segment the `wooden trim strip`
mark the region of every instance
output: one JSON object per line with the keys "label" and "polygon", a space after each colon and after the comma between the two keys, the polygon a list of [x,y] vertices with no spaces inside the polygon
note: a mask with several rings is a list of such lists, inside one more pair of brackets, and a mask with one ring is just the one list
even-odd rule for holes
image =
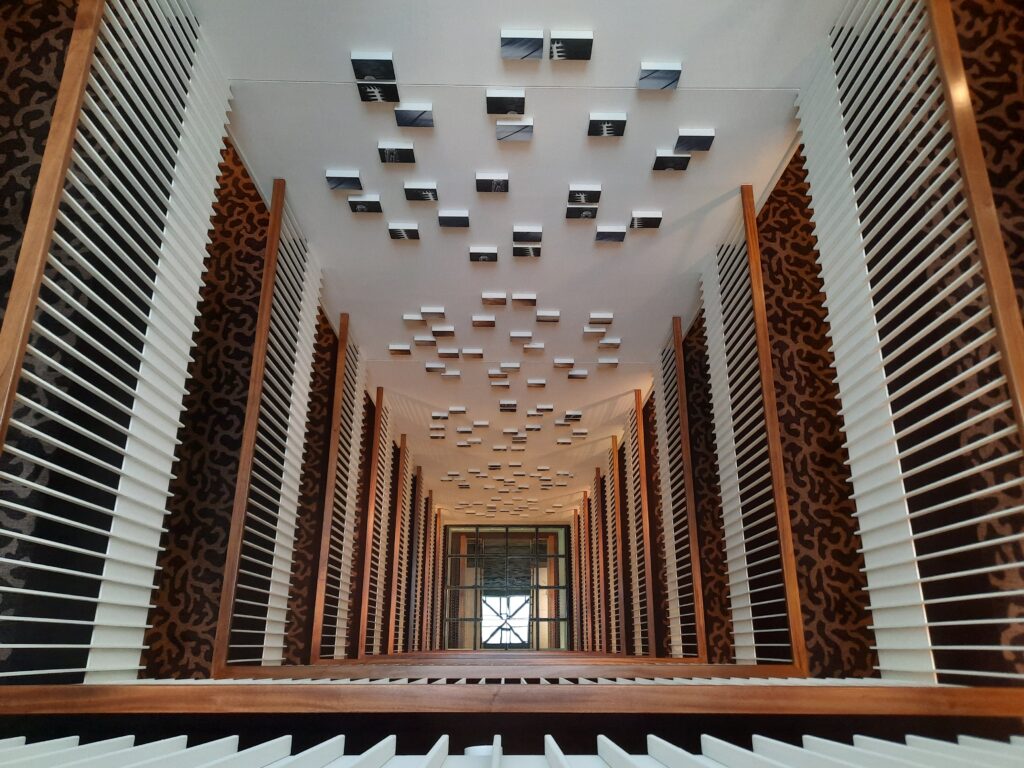
{"label": "wooden trim strip", "polygon": [[398,488],[394,489],[395,501],[395,524],[392,528],[391,556],[389,560],[392,572],[389,594],[386,642],[384,648],[384,654],[390,655],[395,652],[395,643],[398,620],[399,571],[398,564],[401,552],[401,543],[403,528],[405,523],[406,511],[403,507],[403,496],[405,488],[405,475],[408,463],[407,435],[403,433],[400,437],[399,452],[399,463],[397,476]]}
{"label": "wooden trim strip", "polygon": [[45,268],[52,242],[53,231],[70,163],[80,115],[104,11],[105,0],[79,0],[76,16],[44,150],[0,331],[0,452],[4,445],[18,387]]}
{"label": "wooden trim strip", "polygon": [[421,516],[423,499],[422,488],[422,467],[417,466],[414,473],[415,485],[410,512],[410,545],[409,549],[411,558],[410,568],[411,580],[407,581],[407,589],[411,585],[413,590],[407,595],[405,603],[406,609],[405,634],[404,640],[406,652],[411,651],[416,637],[411,619],[412,611],[416,611],[422,623],[424,613],[420,609],[417,598],[422,591],[423,581],[423,567],[425,558],[426,540],[424,536],[424,545],[422,554],[418,545],[420,532],[425,523]]}
{"label": "wooden trim strip", "polygon": [[1024,441],[1024,325],[1016,295],[1011,271],[972,104],[950,0],[927,0],[937,65],[941,75],[967,203],[989,296],[1000,355],[1000,366],[1007,380],[1007,386],[1013,404],[1018,430],[1018,441]]}
{"label": "wooden trim strip", "polygon": [[553,685],[263,684],[255,692],[252,684],[225,684],[211,685],[138,683],[129,685],[41,685],[7,686],[0,700],[0,716],[71,714],[208,714],[239,713],[390,713],[403,712],[470,713],[602,713],[806,716],[919,716],[953,718],[1024,718],[1024,688],[810,686],[802,688],[774,685]]}
{"label": "wooden trim strip", "polygon": [[754,199],[751,185],[742,185],[741,198],[750,277],[752,302],[765,416],[765,425],[780,547],[780,552],[786,601],[793,664],[804,673],[808,673],[808,657],[803,627],[799,591],[797,580],[794,547],[784,469],[771,354]]}
{"label": "wooden trim strip", "polygon": [[344,383],[346,371],[349,328],[349,314],[340,313],[338,329],[333,394],[326,472],[322,508],[321,535],[315,591],[310,658],[314,663],[322,658],[321,651],[327,571],[333,516],[333,504],[337,483],[337,463],[340,450],[339,442],[344,405]]}
{"label": "wooden trim strip", "polygon": [[[581,526],[582,536],[580,543],[580,556],[583,561],[581,566],[582,580],[581,591],[584,595],[583,602],[583,636],[581,642],[581,650],[590,651],[594,650],[594,592],[591,586],[594,582],[594,576],[591,570],[590,557],[591,536],[590,527],[590,503],[586,490],[583,494],[583,508],[580,513],[583,521]],[[600,470],[595,470],[598,474],[600,477]]]}
{"label": "wooden trim strip", "polygon": [[356,659],[364,659],[367,632],[370,574],[372,567],[373,529],[376,515],[381,512],[376,509],[376,486],[378,482],[378,455],[381,448],[381,433],[384,390],[380,387],[376,388],[375,406],[375,415],[371,448],[368,459],[371,463],[368,484],[367,510],[364,519],[362,585],[360,601]]}
{"label": "wooden trim strip", "polygon": [[216,631],[214,641],[212,668],[214,677],[222,675],[226,667],[244,528],[254,457],[268,343],[286,187],[285,179],[274,179],[273,183],[270,214],[257,319],[254,337],[253,354],[232,512]]}
{"label": "wooden trim strip", "polygon": [[635,414],[637,421],[638,462],[641,505],[640,511],[645,555],[643,566],[645,575],[645,586],[647,610],[647,625],[644,629],[648,649],[647,656],[657,656],[655,625],[655,615],[656,607],[654,603],[651,532],[646,460],[646,441],[644,431],[643,412],[644,400],[640,388],[633,392],[635,396]]}
{"label": "wooden trim strip", "polygon": [[688,412],[688,398],[685,373],[685,354],[683,346],[682,319],[676,315],[673,319],[673,346],[678,402],[681,451],[685,501],[687,509],[687,521],[691,564],[697,652],[696,660],[703,662],[707,661],[707,640],[703,597],[698,525],[696,513],[696,502],[694,490],[694,478]]}
{"label": "wooden trim strip", "polygon": [[614,434],[611,438],[611,450],[612,458],[610,470],[615,484],[615,508],[613,512],[613,516],[616,523],[615,530],[616,534],[615,551],[617,566],[618,581],[617,586],[619,605],[618,615],[619,653],[624,655],[629,653],[628,643],[629,631],[626,620],[627,590],[627,569],[624,557],[623,536],[624,521],[622,511],[623,507],[622,498],[624,490],[620,481],[620,474],[622,470],[619,459],[619,446],[617,438]]}
{"label": "wooden trim strip", "polygon": [[[425,551],[424,562],[424,587],[421,591],[421,599],[423,619],[421,623],[421,637],[420,646],[422,651],[428,651],[431,646],[431,633],[434,617],[433,609],[434,561],[426,557]],[[427,494],[427,505],[424,511],[427,527],[426,535],[427,539],[425,548],[432,548],[436,559],[437,554],[436,547],[431,547],[435,539],[435,515],[434,517],[432,490]]]}

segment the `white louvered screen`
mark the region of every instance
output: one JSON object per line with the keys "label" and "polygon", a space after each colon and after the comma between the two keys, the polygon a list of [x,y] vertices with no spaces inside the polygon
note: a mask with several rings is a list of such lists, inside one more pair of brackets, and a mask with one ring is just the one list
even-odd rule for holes
{"label": "white louvered screen", "polygon": [[400,484],[397,496],[396,522],[398,539],[398,562],[391,565],[392,577],[398,580],[395,591],[395,604],[393,608],[395,615],[395,638],[393,652],[406,652],[406,623],[409,592],[409,581],[412,565],[411,536],[414,512],[412,495],[413,489],[412,454],[407,448],[408,455],[404,464],[404,476],[398,478]]}
{"label": "white louvered screen", "polygon": [[362,454],[361,444],[365,407],[365,367],[358,346],[350,339],[346,352],[334,495],[332,501],[330,541],[328,546],[321,644],[321,658],[338,659],[346,656],[357,611],[354,605],[353,583],[359,566],[356,555],[360,461]]}
{"label": "white louvered screen", "polygon": [[301,463],[311,381],[317,307],[320,301],[321,271],[287,205],[284,210],[272,298],[266,360],[258,416],[252,472],[248,491],[227,660],[229,664],[282,664],[298,506]]}
{"label": "white louvered screen", "polygon": [[1020,502],[1024,481],[1021,441],[1001,365],[989,296],[981,267],[934,50],[927,7],[923,0],[849,3],[818,55],[816,78],[797,100],[834,351],[881,673],[898,679],[975,682],[1024,679],[1024,645],[1006,638],[1019,637],[1024,509]]}
{"label": "white louvered screen", "polygon": [[372,491],[376,511],[370,538],[370,569],[368,582],[361,587],[368,592],[366,641],[364,648],[365,655],[383,654],[386,640],[386,609],[387,597],[385,593],[389,563],[390,509],[394,446],[390,428],[389,407],[385,397],[381,404],[379,442],[377,454],[373,459],[376,463],[376,483]]}
{"label": "white louvered screen", "polygon": [[534,768],[545,765],[554,768],[659,768],[825,768],[847,766],[870,768],[881,765],[934,766],[986,765],[996,767],[1020,765],[1024,758],[1024,745],[1018,736],[1007,742],[961,735],[955,742],[908,735],[901,741],[854,735],[852,744],[805,735],[800,746],[754,734],[750,750],[704,733],[700,737],[700,753],[692,753],[651,734],[646,737],[646,755],[632,755],[605,736],[597,736],[596,754],[566,754],[550,734],[543,737],[544,755],[503,755],[501,736],[478,735],[481,746],[473,747],[473,754],[449,755],[449,736],[441,736],[426,755],[409,754],[397,755],[397,738],[391,735],[359,755],[344,756],[345,736],[337,736],[293,755],[292,736],[284,736],[238,751],[238,737],[229,737],[190,747],[184,735],[136,746],[132,735],[81,745],[78,735],[27,744],[22,736],[14,739],[16,745],[0,741],[0,760],[20,765],[73,764],[81,768],[155,765],[217,766],[221,768],[301,768],[479,768],[485,764],[493,768]]}
{"label": "white louvered screen", "polygon": [[738,663],[783,662],[792,661],[787,618],[787,607],[766,430],[747,250],[740,221],[709,263],[702,280],[707,316],[708,350],[721,491],[735,658]]}
{"label": "white louvered screen", "polygon": [[627,649],[632,654],[638,656],[648,655],[651,651],[649,644],[649,616],[647,570],[648,553],[644,537],[643,512],[643,480],[640,463],[646,459],[641,455],[642,413],[633,408],[629,411],[629,418],[624,439],[625,477],[626,481],[624,511],[627,523],[624,532],[624,567],[627,572],[627,598],[630,602],[632,646]]}
{"label": "white louvered screen", "polygon": [[[620,653],[628,640],[620,635],[620,616],[625,607],[621,604],[620,597],[624,592],[629,600],[628,582],[624,582],[624,568],[628,574],[628,566],[625,560],[627,553],[623,545],[622,554],[623,561],[620,563],[618,541],[625,543],[625,537],[619,530],[621,523],[616,502],[616,457],[610,448],[607,454],[607,469],[605,487],[605,499],[603,521],[604,558],[607,589],[607,610],[605,618],[608,640],[607,653]],[[621,503],[625,507],[628,499],[623,499]]]}
{"label": "white louvered screen", "polygon": [[662,351],[660,375],[654,390],[658,447],[662,522],[666,543],[664,552],[671,656],[676,657],[697,657],[698,651],[694,591],[694,577],[683,461],[683,441],[690,438],[682,434],[674,341],[672,335]]}
{"label": "white louvered screen", "polygon": [[18,682],[111,682],[134,678],[138,669],[160,541],[213,202],[229,91],[190,9],[178,0],[110,0],[106,5],[3,454],[0,463],[0,678]]}

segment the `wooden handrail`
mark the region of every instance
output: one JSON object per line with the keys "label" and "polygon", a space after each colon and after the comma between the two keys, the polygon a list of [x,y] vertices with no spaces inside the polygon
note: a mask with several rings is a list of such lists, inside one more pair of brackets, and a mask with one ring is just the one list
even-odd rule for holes
{"label": "wooden handrail", "polygon": [[362,561],[362,585],[359,612],[356,658],[362,659],[365,655],[365,648],[367,633],[370,577],[372,566],[373,532],[376,515],[381,512],[376,507],[376,486],[379,481],[378,474],[378,455],[381,449],[381,433],[384,390],[379,386],[376,390],[375,405],[375,414],[371,449],[367,458],[371,462],[368,483],[367,509],[364,518],[364,527]]}
{"label": "wooden handrail", "polygon": [[652,563],[653,555],[651,541],[650,508],[649,504],[646,459],[646,439],[643,426],[643,410],[644,400],[640,389],[635,389],[634,394],[634,404],[637,423],[637,440],[639,480],[641,527],[645,556],[643,565],[645,576],[645,585],[647,612],[646,640],[649,656],[657,656],[655,625],[655,609],[653,593],[653,572]]}
{"label": "wooden handrail", "polygon": [[386,640],[384,650],[385,655],[394,653],[398,619],[399,570],[398,561],[401,555],[401,543],[405,518],[403,507],[403,495],[405,484],[404,479],[408,463],[407,435],[403,433],[400,437],[399,454],[399,462],[397,478],[399,487],[394,489],[395,505],[394,519],[395,523],[391,531],[392,541],[390,561],[391,575],[391,583],[389,592]]}
{"label": "wooden handrail", "polygon": [[919,716],[953,718],[1024,718],[1024,688],[911,687],[819,685],[796,689],[790,685],[624,685],[555,685],[261,684],[177,685],[137,683],[129,685],[43,685],[5,686],[5,695],[0,698],[0,716],[106,713],[112,714],[333,713],[346,712],[392,714],[398,712],[475,713],[603,713],[802,716]]}
{"label": "wooden handrail", "polygon": [[763,281],[761,259],[752,186],[744,184],[741,188],[741,199],[751,287],[751,291],[765,419],[765,427],[780,549],[780,554],[793,665],[807,674],[808,659],[797,580],[794,547],[783,460]]}
{"label": "wooden handrail", "polygon": [[687,388],[685,374],[685,356],[681,317],[675,316],[672,323],[673,335],[674,368],[677,390],[681,452],[685,502],[687,510],[687,521],[694,611],[697,654],[697,660],[706,662],[708,657],[703,595],[698,525],[697,521],[693,466],[690,436]]}
{"label": "wooden handrail", "polygon": [[341,313],[339,318],[335,364],[333,374],[333,393],[330,428],[328,442],[322,508],[321,530],[312,625],[311,653],[310,658],[314,661],[322,658],[322,637],[329,553],[333,520],[334,500],[337,484],[337,464],[340,451],[340,437],[344,408],[344,385],[346,372],[349,329],[349,313]]}
{"label": "wooden handrail", "polygon": [[927,0],[937,64],[942,80],[967,204],[989,297],[1000,356],[1000,366],[1006,380],[1018,427],[1018,442],[1024,442],[1024,327],[982,146],[973,109],[950,0]]}
{"label": "wooden handrail", "polygon": [[67,52],[46,142],[0,330],[0,452],[2,452],[13,409],[48,256],[52,243],[53,232],[71,159],[80,116],[105,6],[104,0],[79,0],[72,33]]}
{"label": "wooden handrail", "polygon": [[254,337],[252,362],[240,450],[239,461],[224,569],[224,576],[213,648],[212,670],[215,677],[222,675],[227,665],[234,602],[236,595],[244,529],[254,457],[266,361],[286,187],[285,179],[274,179],[257,318]]}

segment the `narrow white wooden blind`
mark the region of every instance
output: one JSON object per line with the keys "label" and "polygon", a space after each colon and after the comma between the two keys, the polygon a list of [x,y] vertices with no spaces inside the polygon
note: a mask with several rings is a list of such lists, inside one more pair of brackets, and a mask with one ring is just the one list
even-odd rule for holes
{"label": "narrow white wooden blind", "polygon": [[666,542],[664,551],[671,655],[675,657],[696,657],[698,653],[696,626],[693,568],[683,461],[683,440],[689,440],[688,436],[682,434],[679,407],[679,392],[676,374],[676,353],[672,334],[662,351],[658,382],[654,388],[656,416],[656,433],[660,468],[661,516]]}
{"label": "narrow white wooden blind", "polygon": [[320,301],[321,271],[287,205],[283,213],[277,268],[272,297],[265,370],[259,407],[252,473],[249,485],[228,654],[228,664],[282,664],[298,509],[301,464],[311,379],[317,308]]}
{"label": "narrow white wooden blind", "polygon": [[412,560],[411,537],[414,513],[412,493],[413,470],[413,461],[411,451],[407,448],[407,457],[404,463],[404,475],[398,478],[396,521],[398,540],[398,562],[392,564],[393,578],[398,580],[395,596],[395,604],[394,608],[396,619],[395,643],[392,651],[400,653],[407,651],[405,634],[409,593],[409,578],[413,564]]}
{"label": "narrow white wooden blind", "polygon": [[478,742],[491,745],[474,747],[472,754],[449,755],[449,736],[441,736],[426,754],[397,754],[397,739],[393,734],[358,755],[345,756],[345,737],[339,735],[293,755],[292,736],[286,735],[240,750],[237,737],[229,737],[190,747],[185,735],[135,746],[135,736],[124,736],[81,745],[78,735],[30,743],[21,737],[0,741],[0,760],[21,766],[72,764],[79,768],[182,765],[225,768],[475,768],[485,765],[495,768],[526,768],[546,765],[550,768],[720,768],[824,768],[892,766],[945,766],[980,765],[1011,768],[1024,762],[1024,738],[1013,736],[1009,742],[961,735],[954,741],[907,735],[902,741],[855,735],[850,744],[805,734],[801,746],[754,734],[750,749],[706,734],[700,736],[700,753],[691,753],[652,734],[646,737],[646,754],[633,755],[605,736],[596,737],[596,754],[566,754],[552,736],[543,734],[544,755],[503,755],[501,737],[480,733]]}
{"label": "narrow white wooden blind", "polygon": [[709,264],[703,276],[704,300],[707,314],[709,362],[721,491],[735,658],[737,662],[789,662],[792,658],[787,622],[785,590],[765,422],[764,402],[760,376],[747,249],[739,220]]}
{"label": "narrow white wooden blind", "polygon": [[361,588],[367,590],[368,598],[366,644],[363,650],[366,655],[383,654],[386,637],[386,599],[385,591],[389,554],[388,547],[390,527],[390,510],[393,458],[395,450],[391,433],[388,403],[386,397],[381,405],[379,443],[377,455],[371,458],[376,462],[376,481],[373,493],[376,512],[369,542],[370,568],[368,583]]}
{"label": "narrow white wooden blind", "polygon": [[1015,423],[995,336],[990,299],[982,272],[934,49],[926,3],[920,0],[850,2],[819,52],[817,76],[798,101],[831,329],[872,612],[882,675],[903,679],[971,681],[1024,679],[1024,646],[1011,639],[1019,631],[1024,518],[1021,437]]}
{"label": "narrow white wooden blind", "polygon": [[177,0],[107,1],[37,306],[0,471],[0,680],[49,682],[114,681],[134,678],[138,669],[164,516],[216,182],[229,91],[190,8]]}
{"label": "narrow white wooden blind", "polygon": [[356,620],[357,608],[354,604],[353,584],[358,566],[356,548],[359,493],[358,485],[362,450],[361,444],[365,409],[365,366],[356,342],[349,340],[346,351],[341,419],[334,491],[327,558],[323,621],[321,639],[321,657],[329,659],[344,658],[349,645],[352,629]]}
{"label": "narrow white wooden blind", "polygon": [[624,553],[630,609],[629,614],[632,620],[632,646],[627,650],[635,656],[644,656],[650,652],[648,637],[649,607],[647,597],[647,560],[649,556],[644,539],[643,520],[642,480],[640,462],[645,460],[640,451],[640,438],[642,427],[642,413],[631,407],[624,437],[625,475],[626,482],[624,512],[626,519],[624,534]]}
{"label": "narrow white wooden blind", "polygon": [[[617,504],[616,457],[610,448],[607,454],[604,513],[604,557],[607,588],[607,612],[605,618],[608,636],[607,653],[618,653],[622,651],[627,639],[620,636],[620,614],[626,607],[620,604],[620,585],[625,577],[623,572],[626,562],[622,562],[620,567],[618,542],[624,538],[620,533],[621,520],[618,514]],[[625,560],[627,553],[624,549],[622,555]],[[623,498],[623,505],[629,502]]]}

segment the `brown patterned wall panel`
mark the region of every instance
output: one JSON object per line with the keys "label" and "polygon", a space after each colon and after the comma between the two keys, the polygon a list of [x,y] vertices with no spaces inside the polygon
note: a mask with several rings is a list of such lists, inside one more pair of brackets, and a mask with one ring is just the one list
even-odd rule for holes
{"label": "brown patterned wall panel", "polygon": [[990,180],[1019,301],[1024,312],[1024,173],[1021,166],[1024,161],[1024,6],[1017,0],[951,0],[952,7],[982,145],[985,154]]}
{"label": "brown patterned wall panel", "polygon": [[731,616],[729,605],[729,589],[724,548],[724,534],[709,372],[705,321],[703,308],[683,340],[687,402],[694,481],[694,492],[707,639],[708,659],[709,663],[729,663],[733,661]]}
{"label": "brown patterned wall panel", "polygon": [[200,310],[189,369],[172,483],[159,566],[159,581],[154,593],[146,641],[149,649],[142,654],[146,677],[209,677],[249,383],[269,216],[265,203],[230,141],[225,144],[213,213],[209,257],[201,291]]}
{"label": "brown patterned wall panel", "polygon": [[649,608],[649,620],[653,627],[655,656],[671,656],[671,638],[668,614],[669,609],[665,552],[668,544],[663,523],[663,504],[660,475],[661,470],[657,437],[657,418],[663,418],[663,414],[655,414],[655,399],[652,394],[645,402],[642,411],[642,427],[644,435],[646,472],[649,516],[651,527],[651,571],[653,580],[652,589],[653,604]]}
{"label": "brown patterned wall panel", "polygon": [[67,48],[73,27],[76,5],[75,0],[21,0],[0,3],[0,320],[6,306],[12,279],[49,129]]}
{"label": "brown patterned wall panel", "polygon": [[330,437],[330,416],[332,411],[335,363],[337,355],[337,336],[321,306],[318,311],[314,344],[312,373],[300,479],[296,534],[289,595],[284,657],[286,663],[308,664],[312,635],[312,616],[319,562],[328,441]]}
{"label": "brown patterned wall panel", "polygon": [[871,676],[878,657],[869,648],[873,644],[862,556],[856,552],[860,546],[846,454],[840,429],[842,425],[825,308],[803,159],[798,151],[792,159],[759,214],[757,220],[783,458],[804,627],[811,676]]}

